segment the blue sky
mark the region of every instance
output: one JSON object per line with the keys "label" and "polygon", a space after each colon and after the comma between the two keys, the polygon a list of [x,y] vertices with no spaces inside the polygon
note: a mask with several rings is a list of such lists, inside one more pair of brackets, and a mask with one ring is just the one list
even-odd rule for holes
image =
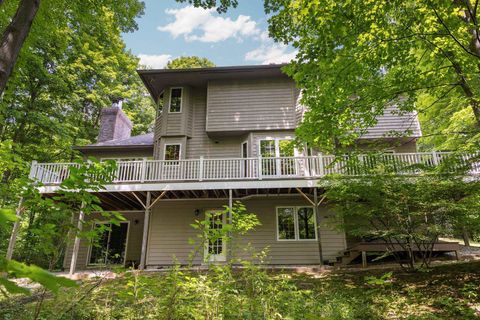
{"label": "blue sky", "polygon": [[139,29],[132,33],[124,34],[123,37],[129,49],[141,59],[141,63],[152,68],[162,68],[170,60],[180,56],[194,56],[206,57],[219,66],[275,63],[288,62],[293,58],[295,53],[293,49],[283,45],[274,43],[267,35],[267,19],[263,10],[263,0],[255,0],[241,1],[238,7],[220,15],[214,10],[205,10],[184,4],[180,4],[173,0],[145,0],[145,13],[138,21]]}

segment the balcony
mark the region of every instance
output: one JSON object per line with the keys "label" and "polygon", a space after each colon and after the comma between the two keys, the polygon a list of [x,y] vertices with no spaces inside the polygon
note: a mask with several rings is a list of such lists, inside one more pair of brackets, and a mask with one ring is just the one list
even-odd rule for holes
{"label": "balcony", "polygon": [[[408,153],[374,154],[340,156],[326,155],[303,157],[249,158],[190,159],[174,161],[156,160],[132,161],[118,161],[115,174],[112,182],[117,185],[126,184],[141,184],[191,182],[216,182],[294,180],[316,180],[330,174],[341,174],[351,176],[357,176],[367,174],[379,166],[383,166],[386,172],[410,175],[415,175],[440,165],[447,165],[450,172],[465,166],[470,174],[480,174],[480,163],[477,159],[478,154],[456,154],[445,152],[430,152],[428,153]],[[70,168],[80,165],[76,163],[38,163],[34,162],[31,167],[30,178],[43,184],[53,186],[58,185],[69,176]]]}

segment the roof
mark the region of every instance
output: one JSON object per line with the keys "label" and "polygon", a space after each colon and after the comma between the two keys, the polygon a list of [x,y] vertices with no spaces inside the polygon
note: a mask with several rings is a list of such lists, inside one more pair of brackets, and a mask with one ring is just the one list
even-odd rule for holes
{"label": "roof", "polygon": [[155,102],[161,93],[167,86],[187,85],[194,87],[206,85],[208,81],[219,80],[268,78],[277,77],[288,77],[281,69],[287,64],[272,64],[268,65],[259,65],[239,66],[219,67],[180,69],[159,69],[137,70],[137,72],[150,93]]}
{"label": "roof", "polygon": [[373,139],[380,138],[404,136],[414,138],[412,137],[418,138],[422,136],[419,120],[416,112],[400,112],[397,107],[393,105],[386,108],[382,116],[377,117],[377,124],[373,127],[367,129],[367,133],[363,134],[359,139]]}
{"label": "roof", "polygon": [[84,146],[77,146],[73,148],[81,151],[94,150],[100,150],[122,148],[127,148],[132,149],[136,148],[138,149],[149,148],[153,148],[153,133],[149,133],[141,135],[133,136],[129,138],[125,139],[109,140],[110,141],[101,142]]}

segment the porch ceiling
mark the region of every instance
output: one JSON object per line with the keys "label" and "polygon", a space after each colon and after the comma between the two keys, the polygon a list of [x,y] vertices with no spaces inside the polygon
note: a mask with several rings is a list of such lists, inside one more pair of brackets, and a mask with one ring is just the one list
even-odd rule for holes
{"label": "porch ceiling", "polygon": [[[104,210],[111,211],[144,211],[145,209],[141,203],[146,204],[147,191],[110,191],[108,192],[102,192],[94,193],[101,201],[101,205]],[[204,190],[181,190],[159,191],[151,191],[151,196],[152,202],[160,196],[159,202],[164,201],[212,200],[228,200],[229,196],[229,189],[212,189]],[[256,188],[254,189],[232,189],[233,200],[242,200],[259,197],[302,196],[296,188]],[[309,187],[307,188],[299,188],[306,196],[313,197],[314,192],[314,188]]]}

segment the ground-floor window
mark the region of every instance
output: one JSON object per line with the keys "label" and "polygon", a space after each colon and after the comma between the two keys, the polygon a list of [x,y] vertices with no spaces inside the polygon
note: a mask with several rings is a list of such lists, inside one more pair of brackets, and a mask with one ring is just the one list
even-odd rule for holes
{"label": "ground-floor window", "polygon": [[100,265],[113,264],[120,265],[125,263],[126,251],[129,223],[127,222],[121,222],[119,225],[96,223],[94,227],[99,231],[100,235],[91,245],[90,250],[89,265]]}
{"label": "ground-floor window", "polygon": [[277,240],[317,240],[316,221],[315,213],[313,207],[299,206],[286,206],[284,207],[277,207],[276,213],[277,223]]}

